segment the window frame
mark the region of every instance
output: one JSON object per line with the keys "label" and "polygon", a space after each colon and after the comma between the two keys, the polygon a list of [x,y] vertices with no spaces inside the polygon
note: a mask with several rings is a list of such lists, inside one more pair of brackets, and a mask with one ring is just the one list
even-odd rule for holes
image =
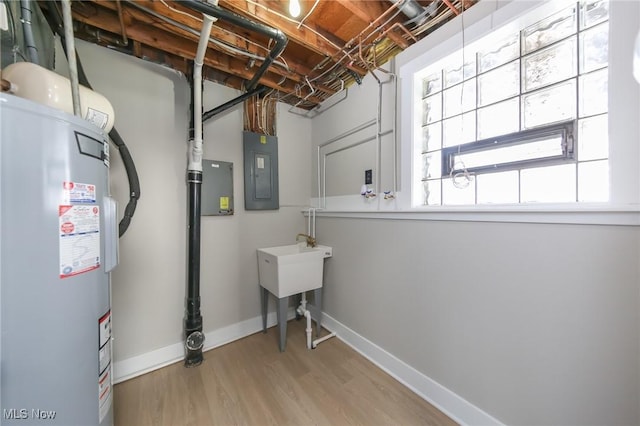
{"label": "window frame", "polygon": [[[447,167],[448,155],[458,151],[464,145],[447,146],[444,139],[428,150],[420,135],[421,129],[430,124],[419,120],[421,112],[420,101],[424,102],[426,96],[443,96],[436,93],[424,94],[424,78],[440,71],[443,79],[445,67],[439,71],[439,62],[444,67],[453,59],[460,54],[460,48],[464,47],[477,58],[484,45],[506,39],[513,33],[519,44],[523,43],[525,29],[557,14],[567,8],[573,8],[575,16],[572,27],[573,31],[536,49],[525,51],[521,45],[518,50],[518,57],[513,60],[519,62],[519,72],[523,72],[524,59],[571,39],[576,53],[582,48],[582,33],[611,20],[611,1],[607,7],[607,17],[588,26],[582,24],[582,16],[586,7],[581,0],[564,0],[552,4],[544,2],[521,8],[516,1],[499,11],[502,17],[494,22],[496,13],[484,13],[491,20],[490,28],[484,27],[482,20],[460,29],[463,34],[463,43],[461,47],[456,41],[455,31],[446,33],[439,44],[423,50],[423,56],[414,56],[413,60],[400,65],[400,78],[408,76],[412,79],[411,120],[412,135],[410,149],[411,157],[406,157],[407,150],[402,149],[402,157],[408,159],[411,163],[409,190],[411,208],[429,208],[435,206],[442,208],[448,206],[461,207],[458,203],[449,204],[437,194],[435,201],[427,200],[426,183],[445,182],[452,177],[451,169]],[[581,112],[582,104],[578,102],[569,109],[571,113],[556,117],[549,117],[545,121],[551,124],[529,124],[525,126],[524,108],[523,104],[525,97],[562,85],[572,85],[577,100],[583,97],[578,95],[583,79],[603,70],[609,76],[610,61],[599,69],[585,70],[580,69],[581,58],[577,56],[574,60],[576,69],[570,76],[557,82],[550,82],[528,91],[524,90],[521,75],[519,94],[513,99],[518,99],[519,127],[524,130],[504,129],[515,134],[525,135],[529,130],[547,128],[560,120],[575,121],[573,142],[574,146],[561,157],[520,163],[516,165],[486,168],[483,173],[498,172],[516,169],[523,170],[561,164],[576,164],[576,183],[578,180],[579,166],[586,162],[578,156],[578,138],[580,123],[593,114]],[[576,199],[539,201],[518,201],[518,206],[524,207],[533,202],[537,205],[572,204],[577,208],[584,203],[612,203],[612,185],[611,172],[602,178],[609,187],[608,196],[595,195],[592,201],[589,196],[581,198],[580,191],[576,185]],[[430,154],[438,155],[437,166],[432,169],[437,175],[425,174],[430,161],[426,156]],[[471,113],[478,115],[481,108],[477,105],[475,109],[457,115],[459,116]],[[461,204],[473,209],[481,204],[477,201]],[[502,16],[502,11],[521,9],[517,14],[506,13]],[[486,140],[480,139],[470,143],[477,145]],[[403,185],[407,182],[406,178],[407,174],[402,174]],[[468,42],[464,42],[464,32],[468,33]],[[479,78],[483,74],[478,70],[474,78]],[[462,50],[462,61],[466,64],[464,50]],[[440,116],[439,121],[445,124],[445,118]],[[406,121],[402,118],[402,127],[407,126]],[[603,160],[609,162],[611,158],[610,154]],[[611,110],[605,109],[603,114],[608,115]],[[486,139],[495,141],[496,137],[491,136]],[[611,36],[609,36],[609,49],[611,49]],[[601,115],[603,112],[594,112],[593,115]],[[468,178],[467,169],[463,172]],[[445,87],[439,90],[444,93]],[[403,108],[407,103],[403,100]]]}
{"label": "window frame", "polygon": [[[545,166],[576,161],[576,152],[574,144],[577,124],[577,119],[567,121],[498,136],[455,146],[447,147],[442,149],[442,176],[450,175],[460,172],[476,174],[499,172],[520,169],[524,167]],[[522,145],[539,141],[552,136],[561,136],[560,146],[562,154],[554,156],[541,157],[533,159],[501,163],[494,163],[486,166],[468,167],[459,170],[454,167],[458,162],[455,158],[456,155],[487,151],[498,148]]]}

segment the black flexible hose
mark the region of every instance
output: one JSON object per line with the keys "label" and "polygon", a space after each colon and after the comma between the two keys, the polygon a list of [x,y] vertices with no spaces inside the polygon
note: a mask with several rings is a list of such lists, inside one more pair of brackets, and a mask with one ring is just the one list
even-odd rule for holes
{"label": "black flexible hose", "polygon": [[[135,164],[129,150],[124,141],[117,131],[114,126],[108,135],[118,148],[121,157],[126,171],[129,185],[129,201],[125,208],[124,215],[119,224],[119,237],[123,236],[128,228],[137,206],[137,201],[140,197],[140,183]],[[55,24],[54,32],[58,33],[62,40],[62,46],[66,57],[68,58],[69,53],[66,48],[64,32],[60,30],[62,27],[62,18],[58,9],[54,6],[55,13],[52,14]],[[78,71],[79,83],[91,89],[92,87],[88,80],[83,68],[79,57],[77,51],[75,52]]]}

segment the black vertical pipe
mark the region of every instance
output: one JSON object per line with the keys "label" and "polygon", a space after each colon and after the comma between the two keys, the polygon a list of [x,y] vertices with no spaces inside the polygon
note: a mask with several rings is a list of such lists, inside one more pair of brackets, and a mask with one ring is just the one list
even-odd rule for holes
{"label": "black vertical pipe", "polygon": [[[200,225],[201,203],[202,171],[188,170],[188,202],[189,208],[187,293],[185,323],[185,346],[186,350],[185,367],[198,366],[203,360],[202,349],[204,338],[202,331],[202,318],[200,310]],[[275,40],[275,44],[268,56],[247,86],[247,90],[252,95],[242,95],[207,113],[207,118],[220,113],[245,99],[247,97],[265,90],[257,87],[260,78],[275,59],[284,49],[288,40],[282,31],[249,20],[212,4],[194,0],[178,0],[184,6],[221,19],[247,29],[256,31]],[[190,78],[191,92],[191,113],[190,140],[194,139],[194,117],[193,80]],[[203,115],[202,110],[195,113]]]}
{"label": "black vertical pipe", "polygon": [[185,324],[186,353],[185,362],[186,367],[199,365],[203,361],[202,348],[204,337],[202,331],[202,317],[200,309],[200,228],[202,172],[196,171],[188,171],[189,210],[188,239],[188,277],[187,302]]}
{"label": "black vertical pipe", "polygon": [[[203,360],[202,348],[204,340],[202,329],[203,322],[200,307],[200,249],[201,221],[201,202],[202,172],[190,170],[187,173],[188,195],[188,265],[186,311],[184,327],[185,335],[185,367],[198,366]],[[194,140],[194,96],[193,79],[189,78],[191,98],[190,108],[191,112],[190,117],[189,140]]]}

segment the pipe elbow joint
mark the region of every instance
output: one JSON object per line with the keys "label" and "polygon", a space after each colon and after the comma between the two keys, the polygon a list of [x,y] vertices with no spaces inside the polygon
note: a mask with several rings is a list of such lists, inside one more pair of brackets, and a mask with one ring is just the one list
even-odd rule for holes
{"label": "pipe elbow joint", "polygon": [[281,30],[277,28],[275,28],[275,38],[283,43],[287,43],[288,42],[288,38],[285,33]]}

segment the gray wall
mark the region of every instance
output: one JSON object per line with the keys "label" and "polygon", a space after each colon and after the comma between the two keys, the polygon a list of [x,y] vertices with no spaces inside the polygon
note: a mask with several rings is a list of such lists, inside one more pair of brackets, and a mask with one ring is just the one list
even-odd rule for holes
{"label": "gray wall", "polygon": [[[112,275],[114,354],[115,363],[181,342],[186,282],[186,165],[189,92],[185,77],[167,69],[80,41],[77,46],[87,74],[94,88],[110,100],[116,112],[116,127],[127,143],[138,168],[142,196],[129,230],[120,241],[120,264]],[[278,106],[278,128],[281,208],[275,211],[255,212],[244,211],[242,163],[242,105],[204,123],[204,159],[234,162],[234,179],[235,215],[227,217],[202,217],[202,252],[201,289],[204,332],[210,332],[260,315],[257,268],[255,249],[261,247],[293,243],[297,233],[307,229],[300,208],[307,205],[310,195],[310,120],[288,113],[286,108]],[[118,200],[121,215],[128,198],[127,180],[121,161],[114,148],[111,171],[112,192]],[[205,82],[204,108],[212,108],[238,95],[237,91],[213,83]]]}
{"label": "gray wall", "polygon": [[639,365],[639,282],[638,269],[640,235],[636,227],[416,221],[405,220],[319,218],[316,226],[320,241],[335,249],[326,269],[324,309],[331,316],[504,423],[536,425],[638,425]]}
{"label": "gray wall", "polygon": [[[326,264],[324,310],[338,321],[504,423],[535,425],[640,425],[640,232],[638,226],[574,225],[380,219],[359,212],[359,218],[340,217],[339,211],[401,210],[408,205],[409,188],[404,185],[400,197],[405,203],[364,200],[355,193],[347,200],[342,197],[327,197],[326,204],[333,217],[318,216],[317,236],[320,243],[334,247],[333,257]],[[612,182],[619,182],[612,192],[614,201],[634,200],[638,162],[638,120],[623,119],[632,111],[638,116],[638,85],[629,80],[631,58],[627,34],[640,28],[640,9],[636,2],[613,2],[611,20],[616,41],[610,52],[614,59],[610,96],[612,161],[621,168],[612,172]],[[349,92],[349,98],[313,120],[313,143],[315,147],[376,116],[375,94],[379,87],[370,77]],[[466,23],[473,23],[475,8],[478,19],[509,2],[480,2],[465,18]],[[430,55],[431,46],[419,42],[397,58],[400,64],[423,54]],[[456,34],[461,26],[459,20],[441,29],[448,37]],[[388,111],[392,88],[390,84],[384,88],[383,111]],[[410,136],[403,127],[398,135],[399,146],[410,144]],[[410,164],[396,159],[400,173],[409,176]],[[341,194],[353,191],[350,185],[334,192]],[[350,172],[333,168],[329,171],[338,175]],[[398,116],[405,117],[410,111],[402,108]],[[394,117],[384,112],[383,123]],[[626,95],[620,97],[623,81]],[[523,9],[533,4],[521,2]]]}

